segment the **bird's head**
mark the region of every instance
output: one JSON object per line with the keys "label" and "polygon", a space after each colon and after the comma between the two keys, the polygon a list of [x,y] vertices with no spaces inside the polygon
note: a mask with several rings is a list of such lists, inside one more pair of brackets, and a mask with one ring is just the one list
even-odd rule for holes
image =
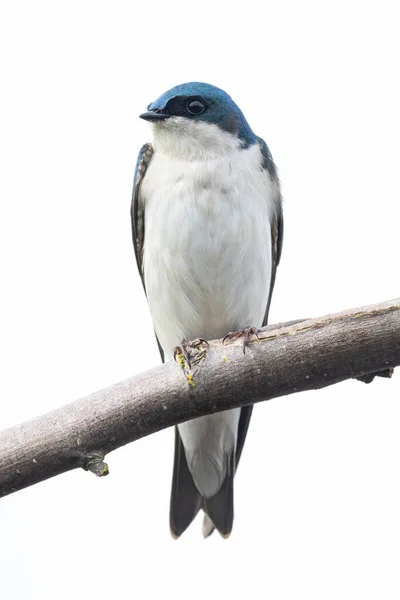
{"label": "bird's head", "polygon": [[221,89],[206,83],[192,82],[176,86],[166,92],[148,106],[148,111],[139,116],[153,124],[154,146],[178,154],[215,153],[230,148],[244,148],[254,143],[256,139],[242,112],[228,94]]}

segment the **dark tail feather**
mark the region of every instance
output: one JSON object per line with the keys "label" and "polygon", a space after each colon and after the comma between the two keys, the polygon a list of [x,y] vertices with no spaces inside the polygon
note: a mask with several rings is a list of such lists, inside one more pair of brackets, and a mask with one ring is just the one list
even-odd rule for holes
{"label": "dark tail feather", "polygon": [[202,507],[205,513],[203,525],[203,535],[208,538],[213,532],[215,527],[223,537],[228,537],[231,533],[233,522],[233,481],[236,468],[238,464],[243,447],[252,411],[252,406],[242,407],[238,428],[238,436],[236,448],[236,455],[232,454],[226,478],[222,486],[216,495],[209,499],[203,498],[198,491],[188,468],[184,448],[177,427],[175,427],[175,451],[170,510],[170,527],[172,536],[177,538],[183,533],[193,520]]}
{"label": "dark tail feather", "polygon": [[233,484],[235,469],[235,456],[233,452],[229,460],[228,472],[223,484],[217,494],[209,499],[203,498],[203,509],[209,519],[205,517],[203,525],[203,534],[205,538],[212,534],[213,529],[212,525],[216,528],[223,537],[228,538],[232,530],[234,513],[233,492]]}
{"label": "dark tail feather", "polygon": [[191,474],[188,468],[183,445],[177,427],[175,427],[175,449],[170,511],[170,526],[172,537],[177,538],[186,530],[202,507],[206,514],[203,529],[204,538],[211,534],[215,527],[223,537],[228,537],[231,533],[233,522],[233,482],[235,467],[235,457],[233,453],[229,460],[228,472],[224,482],[217,494],[209,499],[203,498],[196,488]]}
{"label": "dark tail feather", "polygon": [[202,498],[195,485],[191,474],[188,468],[183,445],[177,427],[175,427],[175,449],[173,474],[170,509],[170,527],[172,536],[178,538],[186,529],[197,515],[202,505]]}

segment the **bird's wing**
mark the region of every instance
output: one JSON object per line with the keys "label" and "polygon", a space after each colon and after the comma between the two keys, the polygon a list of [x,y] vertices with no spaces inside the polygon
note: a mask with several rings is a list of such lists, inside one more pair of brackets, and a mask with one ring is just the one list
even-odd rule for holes
{"label": "bird's wing", "polygon": [[153,147],[148,143],[143,145],[139,152],[135,170],[132,195],[131,212],[132,233],[134,249],[138,268],[142,281],[145,290],[143,266],[144,226],[144,205],[139,202],[140,187],[153,154]]}
{"label": "bird's wing", "polygon": [[270,282],[269,295],[264,318],[262,325],[263,327],[267,325],[270,305],[276,277],[276,271],[280,261],[282,251],[284,223],[283,221],[282,200],[280,189],[280,185],[276,167],[273,161],[272,156],[266,143],[262,138],[257,138],[259,144],[263,159],[262,167],[268,171],[272,182],[275,188],[274,209],[270,224],[271,230],[272,260],[271,278]]}
{"label": "bird's wing", "polygon": [[279,200],[276,205],[275,213],[272,220],[271,227],[272,257],[272,264],[271,277],[268,301],[262,327],[266,326],[268,322],[268,318],[271,300],[275,282],[277,268],[279,264],[282,250],[284,225],[281,200],[279,196]]}
{"label": "bird's wing", "polygon": [[[145,292],[146,292],[144,276],[143,261],[143,252],[145,232],[145,226],[144,203],[140,201],[140,187],[153,154],[152,144],[148,143],[143,145],[139,152],[135,170],[132,195],[131,210],[131,218],[133,242],[137,265]],[[156,338],[162,361],[164,363],[164,353],[156,335]]]}

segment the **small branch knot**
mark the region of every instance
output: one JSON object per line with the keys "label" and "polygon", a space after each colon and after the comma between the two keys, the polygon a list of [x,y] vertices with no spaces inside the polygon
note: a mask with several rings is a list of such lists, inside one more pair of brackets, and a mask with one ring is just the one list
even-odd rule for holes
{"label": "small branch knot", "polygon": [[368,384],[372,382],[373,381],[375,377],[390,378],[391,378],[394,372],[394,368],[389,368],[384,370],[365,375],[362,375],[355,378],[358,380]]}
{"label": "small branch knot", "polygon": [[91,471],[93,473],[98,477],[107,476],[109,472],[108,464],[104,462],[105,452],[101,451],[95,451],[88,453],[84,456],[83,469],[87,471]]}

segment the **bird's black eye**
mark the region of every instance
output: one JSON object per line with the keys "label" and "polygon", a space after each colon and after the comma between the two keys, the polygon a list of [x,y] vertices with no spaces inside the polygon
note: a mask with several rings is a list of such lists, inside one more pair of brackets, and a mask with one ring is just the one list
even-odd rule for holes
{"label": "bird's black eye", "polygon": [[187,109],[190,114],[194,115],[198,115],[202,114],[205,110],[206,109],[206,105],[204,101],[200,98],[189,98],[187,102]]}

